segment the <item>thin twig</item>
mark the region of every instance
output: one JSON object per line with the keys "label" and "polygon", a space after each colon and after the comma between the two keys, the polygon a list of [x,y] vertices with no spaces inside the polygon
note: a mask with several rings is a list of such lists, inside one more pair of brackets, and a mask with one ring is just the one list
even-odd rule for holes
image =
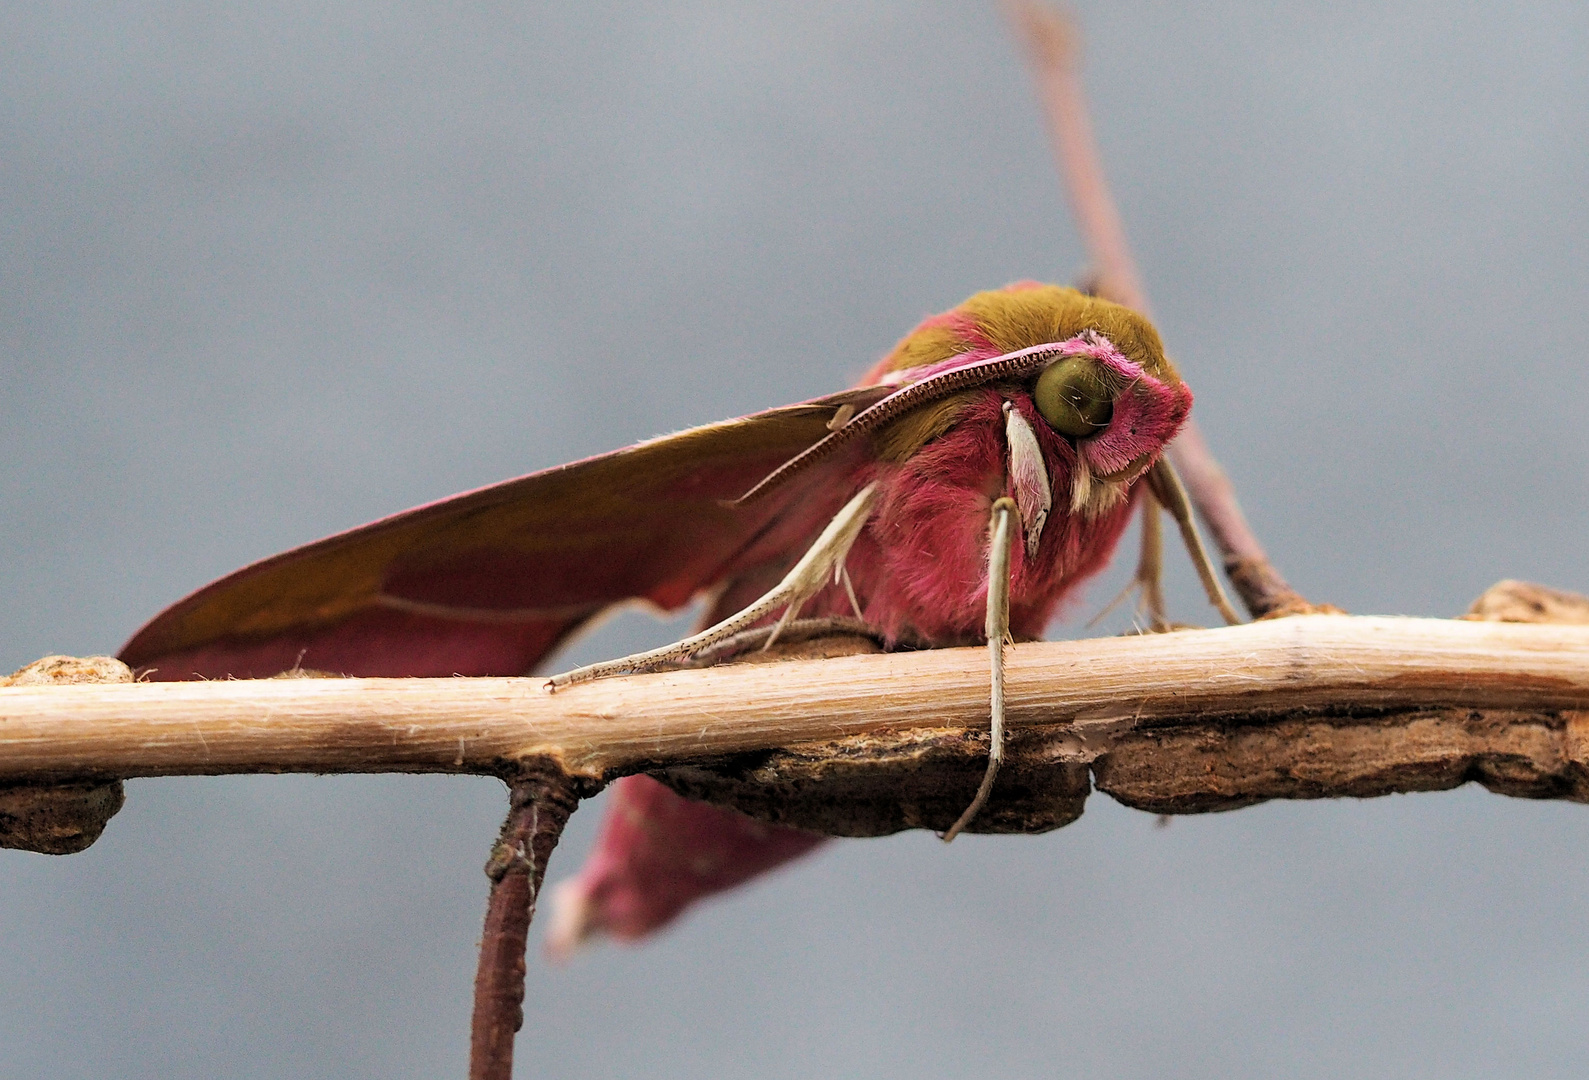
{"label": "thin twig", "polygon": [[522,1026],[527,938],[548,860],[585,785],[553,768],[526,768],[510,785],[510,811],[485,868],[492,885],[480,948],[474,994],[469,1080],[511,1080],[515,1036]]}
{"label": "thin twig", "polygon": [[[546,695],[537,679],[313,679],[0,687],[0,782],[43,782],[163,775],[263,772],[440,772],[515,775],[522,760],[547,760],[572,775],[602,779],[628,770],[825,740],[926,728],[987,731],[986,653],[969,648],[725,666],[609,679]],[[1255,723],[1297,709],[1455,708],[1589,709],[1589,627],[1325,615],[1137,637],[1018,644],[1007,649],[1008,714],[1013,731],[1038,725],[1085,734],[1230,716]]]}
{"label": "thin twig", "polygon": [[[1097,293],[1151,317],[1151,313],[1117,207],[1109,189],[1086,106],[1081,77],[1079,34],[1070,19],[1037,0],[1006,0],[1010,16],[1027,51],[1073,213],[1093,263]],[[1194,506],[1213,535],[1228,576],[1253,617],[1317,610],[1291,588],[1274,567],[1247,523],[1233,489],[1207,445],[1194,418],[1189,418],[1168,451],[1185,483]]]}

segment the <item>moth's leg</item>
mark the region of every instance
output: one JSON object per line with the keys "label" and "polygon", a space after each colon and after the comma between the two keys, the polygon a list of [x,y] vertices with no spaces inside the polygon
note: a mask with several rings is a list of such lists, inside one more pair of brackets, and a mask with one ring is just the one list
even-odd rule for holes
{"label": "moth's leg", "polygon": [[[1030,425],[1007,399],[1002,406],[1005,419],[1009,479],[1011,492],[1016,502],[1025,538],[1025,549],[1028,559],[1035,558],[1039,549],[1042,530],[1052,510],[1052,491],[1047,468],[1037,436]],[[1074,492],[1080,492],[1088,475],[1084,468],[1084,460],[1078,456],[1077,463],[1082,466],[1073,494],[1073,513],[1078,496]],[[1085,504],[1086,494],[1082,491],[1080,502]]]}
{"label": "moth's leg", "polygon": [[1010,547],[1013,521],[1017,512],[1015,501],[1005,496],[993,503],[990,526],[989,577],[985,623],[991,672],[990,689],[990,748],[987,769],[972,802],[941,838],[946,842],[951,841],[970,824],[988,800],[1004,754],[1004,647],[1009,635]]}
{"label": "moth's leg", "polygon": [[[880,630],[859,619],[840,616],[821,616],[794,620],[785,624],[777,642],[787,646],[819,638],[842,636],[864,637],[881,646],[886,644],[885,636]],[[776,626],[759,626],[739,633],[700,650],[687,661],[689,667],[706,667],[756,651],[765,652],[768,647]]]}
{"label": "moth's leg", "polygon": [[762,647],[762,651],[770,650],[789,625],[796,619],[806,597],[797,597],[789,602],[782,615],[772,628],[770,633]]}
{"label": "moth's leg", "polygon": [[870,516],[876,497],[876,483],[864,487],[841,509],[810,548],[778,585],[748,606],[711,627],[671,645],[614,660],[581,667],[552,677],[544,686],[551,691],[571,684],[617,675],[652,671],[684,660],[738,634],[783,608],[794,609],[826,587],[836,568],[841,565]]}
{"label": "moth's leg", "polygon": [[1117,595],[1086,624],[1090,628],[1097,624],[1134,592],[1139,593],[1137,611],[1147,618],[1150,631],[1156,633],[1168,631],[1172,624],[1168,621],[1162,586],[1162,525],[1159,515],[1160,507],[1150,488],[1141,493],[1141,547],[1138,564],[1132,578]]}
{"label": "moth's leg", "polygon": [[1141,590],[1139,609],[1147,617],[1150,629],[1155,633],[1164,632],[1170,628],[1163,591],[1162,575],[1163,563],[1163,541],[1159,502],[1149,489],[1144,492],[1142,503],[1142,526],[1141,549],[1135,580]]}
{"label": "moth's leg", "polygon": [[1161,457],[1150,469],[1147,476],[1151,491],[1175,519],[1179,527],[1183,542],[1197,571],[1209,600],[1230,626],[1241,622],[1226,596],[1197,531],[1185,490],[1178,475],[1167,457]]}
{"label": "moth's leg", "polygon": [[864,616],[851,579],[846,568],[841,562],[835,569],[835,576],[839,580],[835,583],[842,583],[851,606],[852,611],[857,620],[863,620]]}

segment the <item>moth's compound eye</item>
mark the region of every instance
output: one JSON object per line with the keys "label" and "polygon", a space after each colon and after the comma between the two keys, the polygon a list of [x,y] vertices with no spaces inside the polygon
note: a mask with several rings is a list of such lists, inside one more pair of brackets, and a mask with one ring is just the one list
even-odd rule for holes
{"label": "moth's compound eye", "polygon": [[1073,356],[1060,359],[1041,373],[1033,390],[1034,402],[1041,415],[1058,433],[1077,439],[1083,439],[1102,432],[1108,425],[1112,416],[1114,393],[1098,364],[1088,357]]}

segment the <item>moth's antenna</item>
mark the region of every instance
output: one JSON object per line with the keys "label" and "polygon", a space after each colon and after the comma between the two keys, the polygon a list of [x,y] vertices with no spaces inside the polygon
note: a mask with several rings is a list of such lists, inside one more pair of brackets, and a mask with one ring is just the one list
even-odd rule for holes
{"label": "moth's antenna", "polygon": [[909,411],[967,388],[1001,380],[1026,378],[1075,348],[1073,340],[1065,342],[1045,343],[990,358],[963,363],[905,385],[857,414],[799,454],[784,463],[729,505],[742,506],[752,502],[806,468],[830,456],[855,438],[874,431]]}

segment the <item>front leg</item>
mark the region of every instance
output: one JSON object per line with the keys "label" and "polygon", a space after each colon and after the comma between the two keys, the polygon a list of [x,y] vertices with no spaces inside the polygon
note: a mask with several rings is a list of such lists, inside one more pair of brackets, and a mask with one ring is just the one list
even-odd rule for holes
{"label": "front leg", "polygon": [[1220,613],[1228,625],[1238,625],[1241,621],[1226,596],[1193,521],[1191,507],[1181,480],[1167,457],[1162,457],[1148,470],[1147,479],[1151,491],[1176,520],[1185,546],[1193,562],[1210,602]]}
{"label": "front leg", "polygon": [[1163,537],[1159,503],[1149,486],[1141,492],[1141,538],[1139,561],[1131,579],[1117,595],[1086,624],[1089,629],[1095,626],[1132,595],[1137,594],[1135,609],[1137,616],[1146,619],[1148,632],[1165,633],[1173,628],[1168,619],[1162,584]]}
{"label": "front leg", "polygon": [[1159,504],[1150,487],[1142,496],[1141,548],[1138,565],[1133,582],[1141,589],[1139,609],[1147,619],[1151,630],[1156,633],[1165,632],[1171,628],[1167,615],[1162,581],[1163,551],[1162,527]]}
{"label": "front leg", "polygon": [[986,613],[985,627],[990,664],[990,750],[986,772],[971,803],[952,826],[941,837],[947,844],[970,824],[988,800],[1004,754],[1005,701],[1004,690],[1004,646],[1009,637],[1010,548],[1017,507],[1014,500],[1004,497],[994,502],[991,510]]}

